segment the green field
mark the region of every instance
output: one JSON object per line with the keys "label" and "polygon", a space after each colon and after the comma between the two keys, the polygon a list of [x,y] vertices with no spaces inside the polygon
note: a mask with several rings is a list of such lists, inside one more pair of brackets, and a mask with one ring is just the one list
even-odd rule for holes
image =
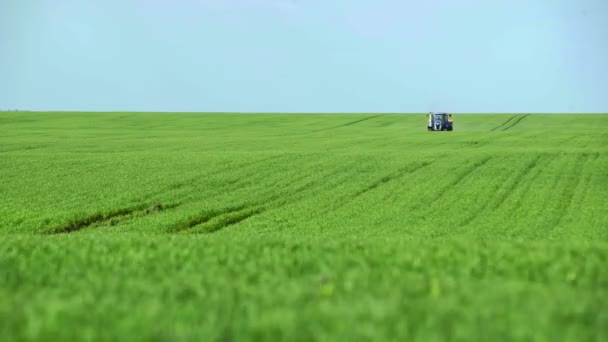
{"label": "green field", "polygon": [[0,338],[4,340],[222,340],[293,341],[472,340],[603,341],[608,340],[608,115],[455,115],[455,132],[426,132],[426,115],[338,114],[334,115],[0,112]]}

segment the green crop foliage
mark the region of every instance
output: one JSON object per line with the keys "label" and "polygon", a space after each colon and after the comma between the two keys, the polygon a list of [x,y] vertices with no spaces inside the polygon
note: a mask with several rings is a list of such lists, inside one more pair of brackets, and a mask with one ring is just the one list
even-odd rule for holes
{"label": "green crop foliage", "polygon": [[0,112],[0,339],[19,340],[384,341],[503,341],[604,341],[608,339],[608,115],[483,114],[455,115],[455,132],[426,132],[426,115],[335,114],[56,113]]}

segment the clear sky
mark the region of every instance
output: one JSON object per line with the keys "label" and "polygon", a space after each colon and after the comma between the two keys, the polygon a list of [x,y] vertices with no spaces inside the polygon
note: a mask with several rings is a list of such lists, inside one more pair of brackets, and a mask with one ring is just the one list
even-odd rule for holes
{"label": "clear sky", "polygon": [[208,0],[0,0],[0,109],[61,110],[343,112],[608,112],[608,0]]}

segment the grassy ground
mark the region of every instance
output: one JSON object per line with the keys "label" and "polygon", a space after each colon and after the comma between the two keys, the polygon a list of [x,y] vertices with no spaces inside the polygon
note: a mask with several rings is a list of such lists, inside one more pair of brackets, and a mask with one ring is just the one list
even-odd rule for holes
{"label": "grassy ground", "polygon": [[7,340],[121,339],[126,340],[400,340],[545,340],[598,341],[608,339],[608,134],[605,115],[457,115],[455,132],[427,132],[425,115],[224,115],[129,113],[5,113],[0,113],[0,336]]}

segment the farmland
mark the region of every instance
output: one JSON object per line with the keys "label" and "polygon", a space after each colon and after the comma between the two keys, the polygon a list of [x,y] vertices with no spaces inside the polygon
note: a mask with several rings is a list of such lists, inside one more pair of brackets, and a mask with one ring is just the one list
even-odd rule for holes
{"label": "farmland", "polygon": [[0,337],[9,340],[125,339],[132,340],[406,340],[548,340],[595,341],[608,340],[608,115],[477,114],[455,115],[455,132],[427,132],[425,115],[338,114],[334,115],[291,114],[79,113],[0,112]]}

